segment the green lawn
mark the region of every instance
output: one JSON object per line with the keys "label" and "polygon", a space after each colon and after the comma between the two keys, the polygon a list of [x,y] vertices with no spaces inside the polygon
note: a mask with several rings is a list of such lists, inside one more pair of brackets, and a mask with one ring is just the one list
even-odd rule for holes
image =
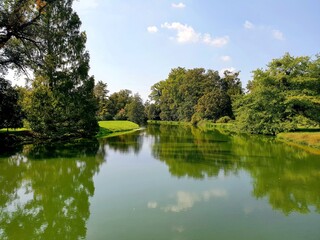
{"label": "green lawn", "polygon": [[134,130],[139,129],[139,125],[135,123],[128,121],[99,121],[100,130],[97,136],[98,137],[102,137],[108,135],[112,133],[119,132],[131,131]]}

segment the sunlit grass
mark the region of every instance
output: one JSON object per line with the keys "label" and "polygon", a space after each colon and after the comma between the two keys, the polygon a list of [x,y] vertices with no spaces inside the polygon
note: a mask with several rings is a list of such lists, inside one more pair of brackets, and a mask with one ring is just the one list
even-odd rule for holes
{"label": "sunlit grass", "polygon": [[293,133],[281,133],[277,135],[278,138],[282,140],[295,143],[312,147],[320,149],[320,132],[295,132]]}
{"label": "sunlit grass", "polygon": [[99,123],[100,129],[98,134],[97,137],[103,137],[112,133],[119,132],[131,131],[137,129],[139,129],[139,125],[135,123],[128,121],[99,121]]}
{"label": "sunlit grass", "polygon": [[6,129],[8,128],[2,128],[4,129],[0,129],[0,132],[6,132],[13,133],[25,131],[29,131],[29,129],[25,128],[10,128]]}

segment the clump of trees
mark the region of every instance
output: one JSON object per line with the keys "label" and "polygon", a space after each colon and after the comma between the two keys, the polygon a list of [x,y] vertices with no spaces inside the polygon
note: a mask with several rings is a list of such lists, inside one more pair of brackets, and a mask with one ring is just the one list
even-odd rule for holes
{"label": "clump of trees", "polygon": [[206,70],[202,68],[188,69],[179,67],[171,70],[167,79],[159,82],[152,86],[150,97],[152,103],[147,107],[147,114],[149,118],[156,120],[158,119],[170,121],[191,121],[195,124],[202,119],[206,119],[216,121],[220,118],[227,116],[233,119],[232,103],[237,97],[243,94],[240,79],[238,78],[239,72],[234,73],[229,71],[225,72],[223,77],[220,77],[218,71],[210,70]]}
{"label": "clump of trees", "polygon": [[236,101],[234,105],[235,113],[237,121],[237,125],[240,131],[257,134],[263,134],[274,135],[280,132],[296,130],[299,127],[314,126],[320,124],[320,56],[316,55],[314,59],[306,56],[294,57],[287,53],[281,58],[272,60],[268,65],[266,69],[258,69],[253,72],[253,80],[248,83],[248,87],[249,93]]}
{"label": "clump of trees", "polygon": [[131,91],[127,89],[121,90],[119,92],[115,92],[108,96],[109,91],[107,89],[107,84],[100,81],[94,87],[95,96],[97,99],[99,108],[97,112],[96,112],[98,120],[128,120],[136,123],[141,125],[145,123],[147,119],[145,112],[145,106],[142,99],[138,93],[132,95]]}

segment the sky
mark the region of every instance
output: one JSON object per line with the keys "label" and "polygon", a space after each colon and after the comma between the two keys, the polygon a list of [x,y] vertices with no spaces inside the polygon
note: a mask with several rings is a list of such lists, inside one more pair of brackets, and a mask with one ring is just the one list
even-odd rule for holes
{"label": "sky", "polygon": [[87,48],[90,54],[90,74],[95,76],[96,81],[107,82],[110,93],[129,88],[134,93],[139,93],[145,101],[150,93],[150,87],[161,80],[165,80],[172,68],[180,67],[191,68],[198,67],[220,71],[227,69],[240,72],[240,78],[244,88],[252,76],[251,72],[258,68],[264,68],[272,59],[281,57],[287,52],[295,56],[307,55],[312,56],[320,52],[320,0],[209,0],[184,0],[180,1],[158,0],[75,0],[74,7],[83,23],[81,29],[87,33]]}

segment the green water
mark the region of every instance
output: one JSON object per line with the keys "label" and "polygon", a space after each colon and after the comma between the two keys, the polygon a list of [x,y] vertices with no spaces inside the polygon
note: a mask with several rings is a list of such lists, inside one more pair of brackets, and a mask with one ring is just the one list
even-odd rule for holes
{"label": "green water", "polygon": [[216,132],[205,133],[191,127],[167,126],[151,126],[142,131],[83,144],[59,146],[37,146],[27,145],[17,149],[0,149],[0,239],[104,239],[127,240],[188,239],[192,240],[213,239],[280,239],[309,239],[320,240],[320,157],[276,141],[272,138],[241,136],[231,136]]}

